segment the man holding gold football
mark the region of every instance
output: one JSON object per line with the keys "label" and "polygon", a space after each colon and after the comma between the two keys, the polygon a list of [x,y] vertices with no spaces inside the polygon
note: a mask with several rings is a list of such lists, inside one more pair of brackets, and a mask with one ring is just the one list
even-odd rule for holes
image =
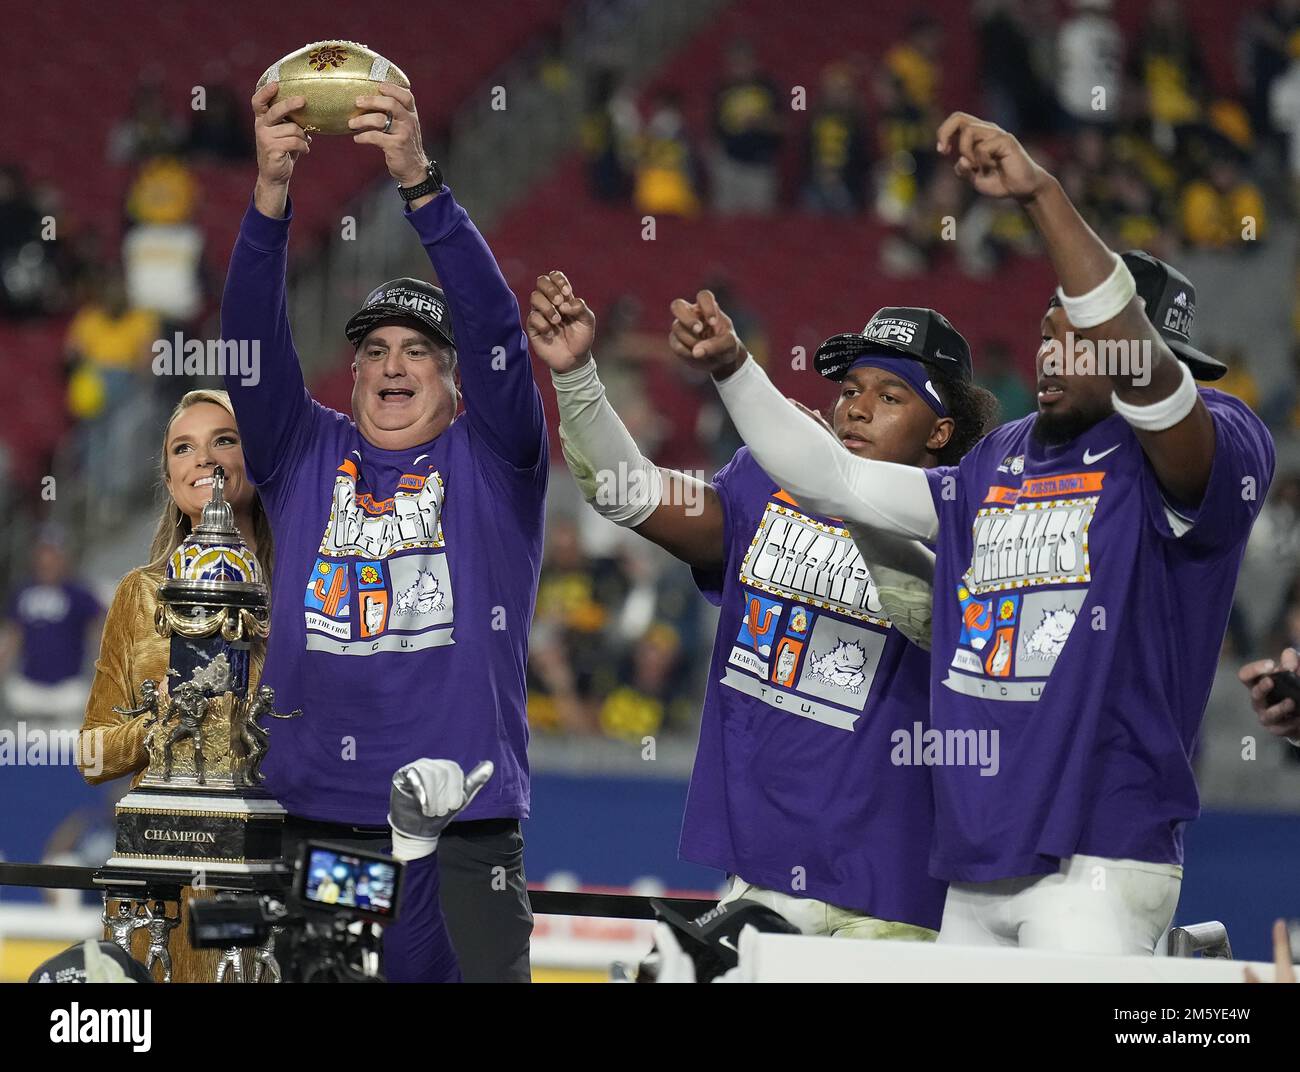
{"label": "man holding gold football", "polygon": [[354,350],[352,417],[324,408],[307,393],[288,322],[285,277],[291,219],[290,180],[312,139],[289,115],[307,105],[302,95],[280,100],[274,80],[253,95],[258,178],[233,251],[222,306],[222,337],[258,344],[262,369],[255,384],[227,378],[242,435],[247,467],[270,517],[275,539],[271,630],[264,677],[282,703],[305,713],[280,729],[264,767],[268,787],[287,810],[286,853],[302,837],[385,843],[391,772],[429,754],[453,759],[465,770],[490,759],[497,774],[441,837],[431,881],[406,884],[400,920],[386,934],[385,957],[389,978],[431,979],[446,964],[432,925],[418,932],[401,918],[425,921],[438,893],[465,980],[528,981],[531,916],[523,870],[520,822],[530,807],[524,679],[528,636],[540,566],[549,453],[544,418],[516,302],[486,244],[424,151],[412,92],[388,82],[356,100],[353,142],[378,148],[444,290],[417,279],[392,280],[373,291],[345,329]]}

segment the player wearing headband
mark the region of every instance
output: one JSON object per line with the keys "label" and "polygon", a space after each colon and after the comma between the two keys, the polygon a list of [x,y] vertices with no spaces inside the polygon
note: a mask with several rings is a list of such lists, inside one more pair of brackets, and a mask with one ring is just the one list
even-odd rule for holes
{"label": "player wearing headband", "polygon": [[[588,502],[602,515],[661,546],[692,567],[701,593],[721,611],[680,847],[682,857],[732,875],[727,901],[743,896],[775,909],[808,934],[933,939],[943,904],[943,885],[926,874],[932,810],[929,773],[914,757],[911,741],[926,726],[929,659],[895,630],[882,611],[872,573],[842,522],[809,509],[765,473],[744,448],[706,485],[682,473],[660,469],[642,455],[605,397],[591,353],[595,319],[561,272],[539,278],[526,323],[533,351],[551,367],[567,461]],[[817,369],[840,385],[829,428],[818,429],[830,450],[911,467],[955,462],[980,435],[997,408],[989,394],[970,385],[971,360],[966,342],[942,316],[930,309],[896,308],[880,310],[861,334],[835,336],[818,352]],[[727,319],[706,290],[694,302],[675,301],[672,347],[680,356],[695,339],[690,325]],[[920,563],[895,560],[900,573],[925,571],[925,552]]]}
{"label": "player wearing headband", "polygon": [[939,128],[939,147],[981,194],[1018,199],[1041,234],[1061,285],[1044,319],[1038,359],[1038,413],[992,432],[955,467],[917,470],[830,450],[814,424],[799,418],[754,364],[727,350],[702,355],[739,430],[762,465],[805,505],[876,530],[936,543],[931,719],[936,730],[987,738],[1000,756],[1000,773],[990,778],[969,764],[935,767],[936,832],[931,872],[950,882],[940,941],[1107,953],[1151,953],[1173,915],[1181,882],[1183,826],[1200,811],[1191,758],[1210,689],[1246,539],[1274,472],[1274,447],[1262,422],[1238,399],[1194,384],[1221,375],[1224,367],[1188,345],[1195,295],[1187,280],[1147,255],[1115,256],[1082,220],[1054,178],[1032,160],[1012,134],[958,112]]}

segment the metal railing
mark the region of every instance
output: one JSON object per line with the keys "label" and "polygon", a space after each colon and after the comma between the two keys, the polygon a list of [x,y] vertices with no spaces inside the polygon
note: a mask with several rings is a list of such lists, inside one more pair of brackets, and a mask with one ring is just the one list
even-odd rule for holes
{"label": "metal railing", "polygon": [[[533,913],[547,915],[592,916],[629,919],[655,919],[656,915],[650,903],[652,898],[638,895],[560,891],[529,888],[529,898]],[[0,863],[0,887],[7,886],[52,889],[67,889],[102,892],[107,884],[96,880],[97,868],[81,866],[16,863]],[[716,902],[711,898],[677,898],[660,896],[652,899],[665,903],[690,918]]]}

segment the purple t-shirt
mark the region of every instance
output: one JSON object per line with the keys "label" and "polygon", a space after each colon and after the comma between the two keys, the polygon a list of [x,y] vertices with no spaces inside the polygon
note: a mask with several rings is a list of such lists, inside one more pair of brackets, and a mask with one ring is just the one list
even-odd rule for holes
{"label": "purple t-shirt", "polygon": [[275,688],[279,711],[302,708],[302,718],[271,724],[271,749],[263,767],[268,787],[291,813],[314,819],[370,825],[386,823],[391,775],[401,766],[420,757],[453,758],[467,771],[483,759],[494,761],[495,775],[460,818],[527,817],[529,801],[525,677],[528,636],[541,562],[548,452],[544,417],[515,300],[480,233],[447,189],[409,217],[433,263],[451,311],[466,411],[434,440],[405,450],[382,450],[365,441],[351,419],[312,400],[305,388],[285,312],[285,264],[290,219],[268,219],[250,205],[232,254],[222,308],[222,338],[260,342],[261,380],[251,387],[226,377],[239,422],[248,472],[257,485],[275,536],[271,630],[263,681]]}
{"label": "purple t-shirt", "polygon": [[1035,414],[996,429],[955,467],[926,471],[940,523],[934,596],[932,722],[945,736],[974,733],[997,743],[999,774],[984,778],[978,769],[954,763],[935,767],[936,830],[931,872],[950,881],[980,882],[1056,871],[1060,859],[1076,854],[1181,864],[1183,824],[1200,813],[1191,759],[1215,672],[1245,543],[1274,473],[1274,447],[1265,426],[1241,401],[1213,389],[1199,390],[1215,424],[1216,444],[1209,486],[1197,510],[1185,510],[1167,501],[1131,426],[1114,414],[1065,445],[1043,446],[1031,437]]}
{"label": "purple t-shirt", "polygon": [[713,480],[724,509],[726,561],[721,574],[695,574],[701,592],[721,610],[680,846],[682,857],[782,892],[813,898],[888,920],[938,928],[946,886],[926,873],[933,819],[930,773],[915,758],[911,742],[928,726],[928,657],[889,625],[852,537],[837,521],[804,512],[760,467],[744,447]]}
{"label": "purple t-shirt", "polygon": [[11,597],[6,609],[6,618],[19,626],[22,635],[21,675],[30,681],[46,685],[56,685],[80,675],[84,665],[87,628],[102,612],[101,604],[86,588],[74,582],[64,582],[57,585],[30,584],[18,589]]}

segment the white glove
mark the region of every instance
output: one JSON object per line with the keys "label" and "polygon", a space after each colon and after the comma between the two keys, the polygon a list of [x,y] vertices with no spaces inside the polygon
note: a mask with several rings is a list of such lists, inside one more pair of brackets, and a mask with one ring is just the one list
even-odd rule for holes
{"label": "white glove", "polygon": [[464,809],[493,774],[494,768],[490,761],[482,761],[466,778],[457,762],[422,758],[398,770],[393,776],[388,819],[393,834],[393,856],[404,861],[416,860],[430,855],[436,850],[438,838],[445,827]]}

